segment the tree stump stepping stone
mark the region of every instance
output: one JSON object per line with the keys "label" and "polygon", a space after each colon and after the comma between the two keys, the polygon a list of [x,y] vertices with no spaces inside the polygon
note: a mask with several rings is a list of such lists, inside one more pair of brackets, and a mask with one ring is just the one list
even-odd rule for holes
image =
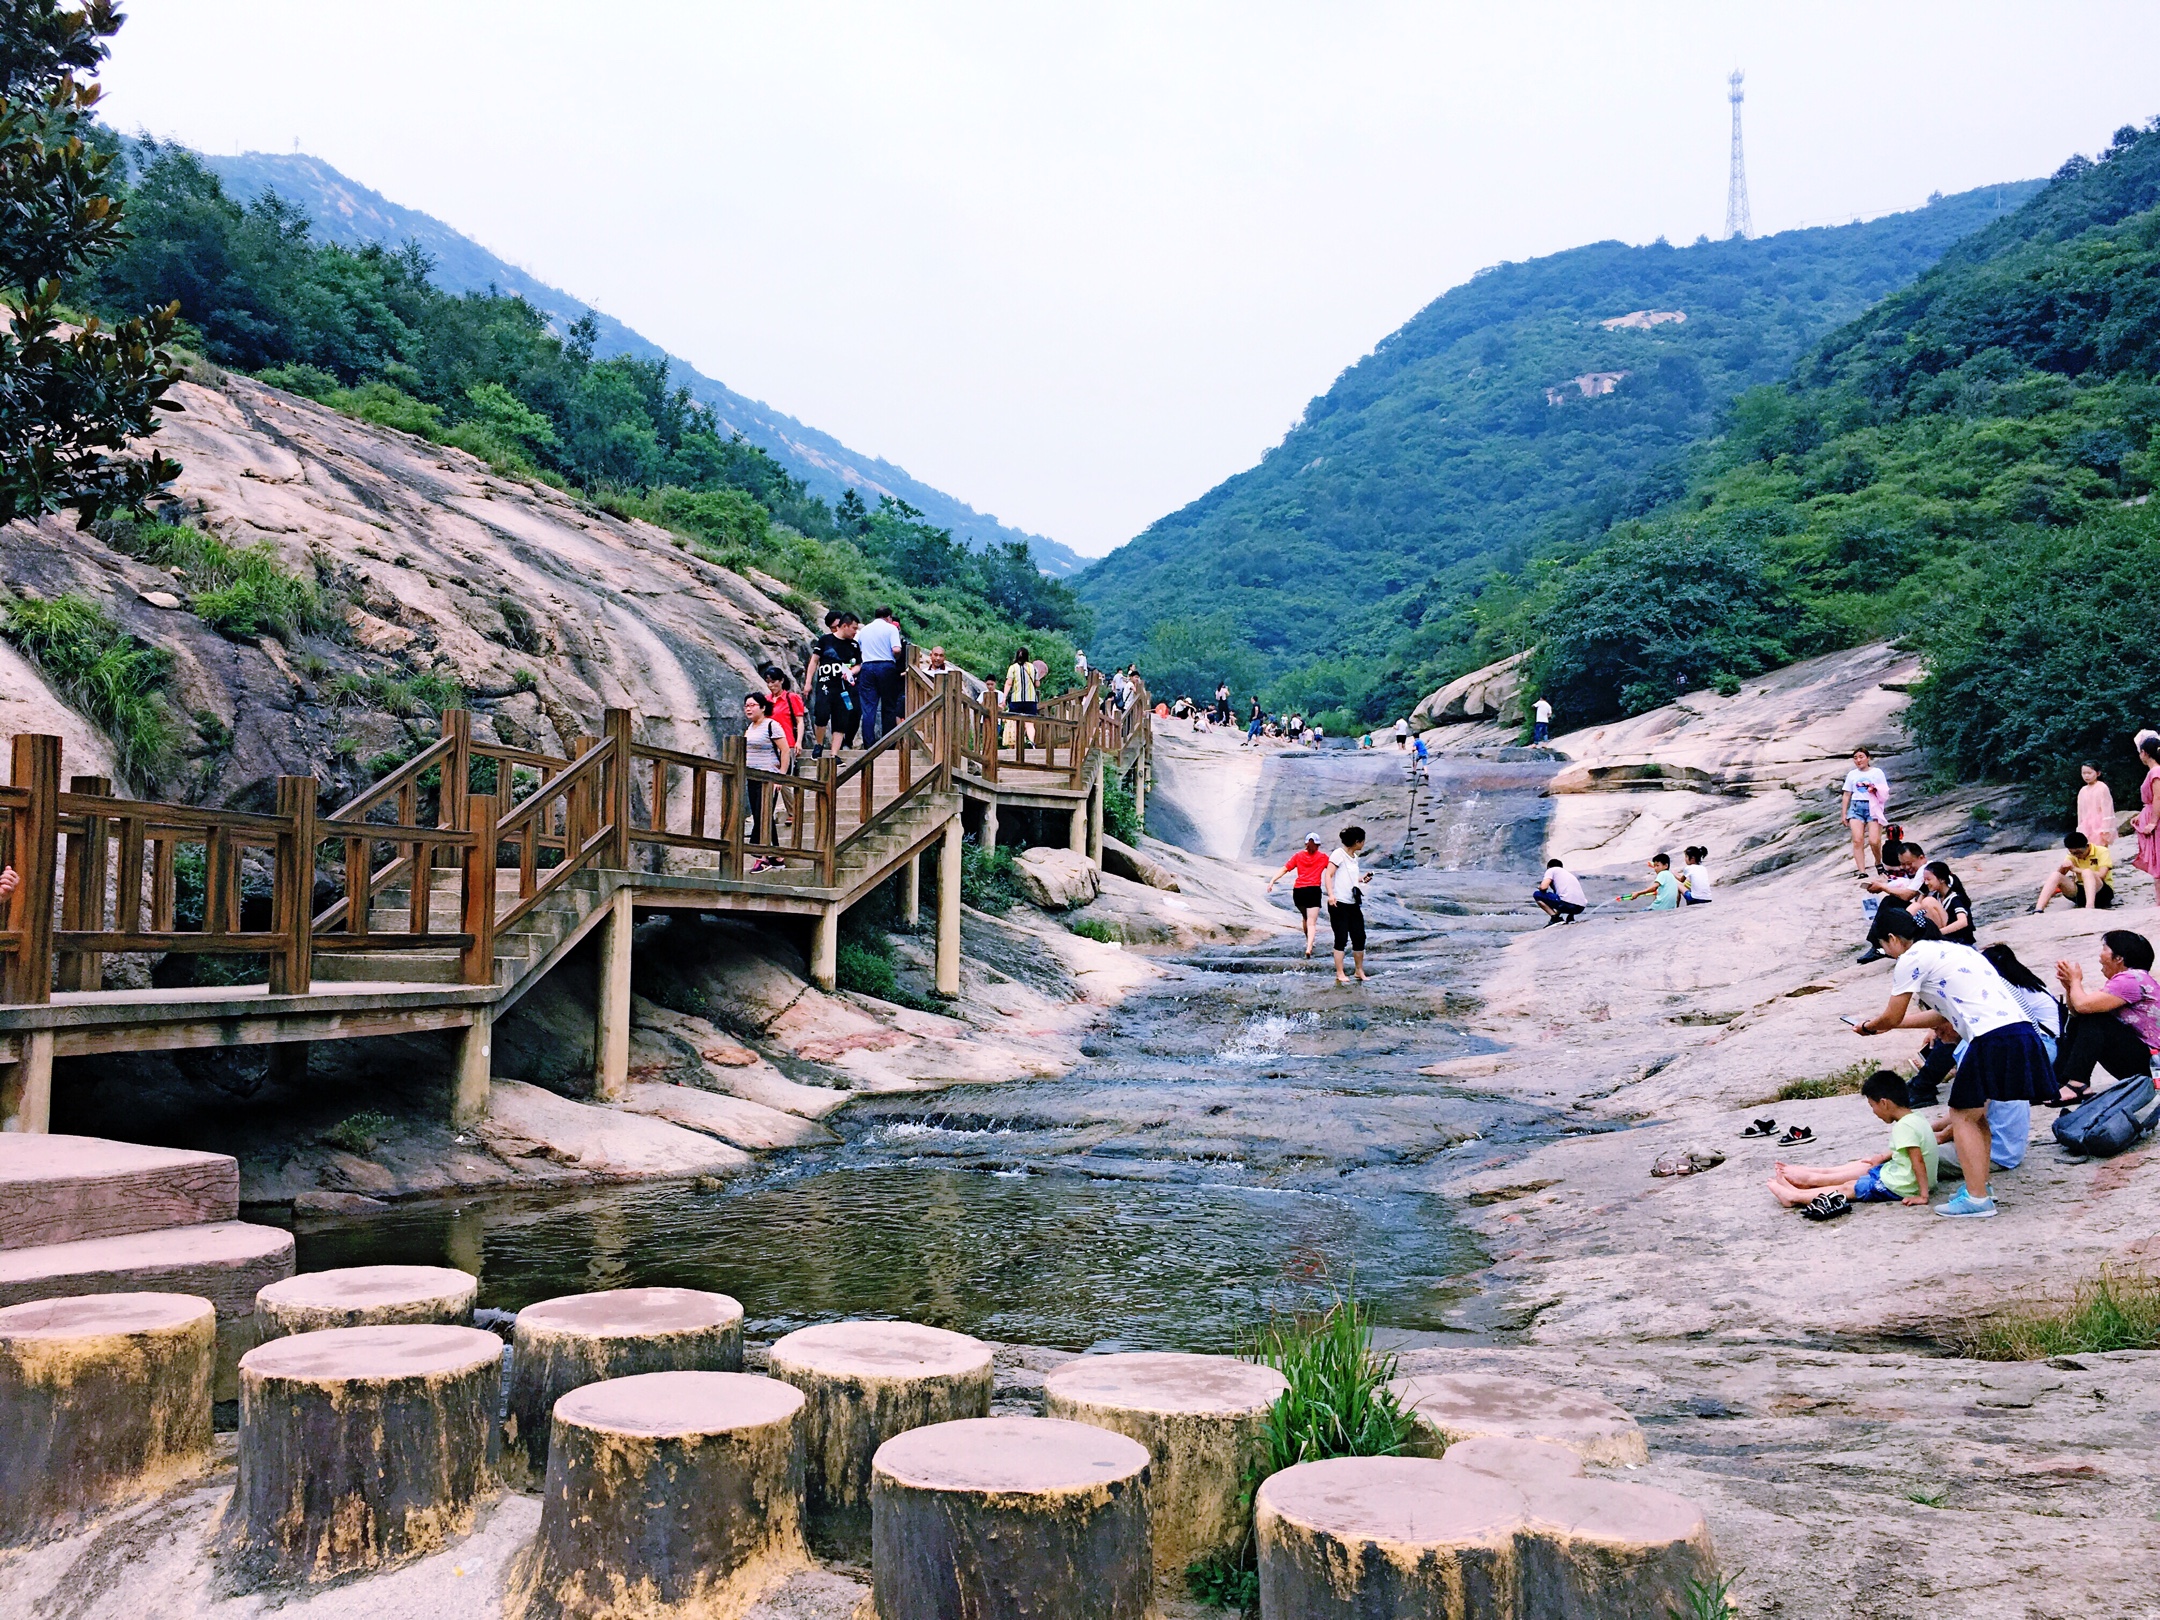
{"label": "tree stump stepping stone", "polygon": [[556,1403],[538,1536],[509,1581],[508,1620],[610,1620],[619,1616],[733,1616],[808,1560],[801,1527],[803,1487],[802,1392],[778,1380],[735,1372],[667,1371],[591,1383],[566,1394]]}
{"label": "tree stump stepping stone", "polygon": [[538,1486],[547,1468],[551,1414],[558,1400],[570,1391],[605,1380],[659,1372],[690,1371],[739,1372],[742,1366],[742,1306],[727,1295],[683,1288],[657,1287],[614,1290],[559,1297],[521,1309],[513,1332],[510,1389],[504,1427],[503,1464],[506,1480],[521,1487]]}
{"label": "tree stump stepping stone", "polygon": [[65,1527],[81,1515],[121,1501],[155,1494],[199,1465],[209,1450],[217,1326],[215,1308],[205,1299],[173,1293],[136,1292],[36,1301],[0,1309],[0,1546],[25,1544]]}
{"label": "tree stump stepping stone", "polygon": [[1296,1465],[1265,1480],[1256,1499],[1260,1603],[1269,1620],[1358,1620],[1381,1614],[1400,1620],[1634,1620],[1684,1609],[1687,1585],[1714,1578],[1716,1568],[1704,1515],[1692,1502],[1660,1489],[1590,1477],[1576,1452],[1547,1442],[1478,1437],[1452,1445],[1443,1459],[1400,1457],[1345,1458]]}
{"label": "tree stump stepping stone", "polygon": [[1045,1378],[1045,1415],[1116,1430],[1148,1447],[1152,1463],[1148,1496],[1158,1579],[1181,1580],[1188,1565],[1214,1554],[1233,1554],[1243,1540],[1248,1517],[1239,1500],[1247,1471],[1259,1460],[1266,1414],[1288,1386],[1281,1372],[1227,1356],[1142,1352],[1084,1356],[1057,1367]]}
{"label": "tree stump stepping stone", "polygon": [[1404,1409],[1416,1417],[1421,1433],[1414,1452],[1438,1456],[1449,1445],[1479,1436],[1547,1441],[1568,1447],[1590,1464],[1613,1466],[1644,1463],[1648,1458],[1647,1444],[1638,1423],[1620,1407],[1595,1396],[1515,1378],[1477,1373],[1406,1374],[1388,1385]]}
{"label": "tree stump stepping stone", "polygon": [[967,1335],[913,1323],[889,1321],[852,1321],[815,1326],[788,1334],[772,1345],[768,1372],[801,1390],[808,1400],[803,1420],[808,1523],[811,1543],[823,1553],[859,1557],[870,1549],[872,1463],[879,1446],[897,1434],[932,1424],[988,1416],[993,1385],[993,1359],[990,1347]]}
{"label": "tree stump stepping stone", "polygon": [[409,1265],[377,1265],[326,1270],[294,1276],[261,1288],[255,1299],[265,1341],[286,1335],[358,1326],[431,1324],[471,1326],[478,1280],[465,1271],[444,1267]]}
{"label": "tree stump stepping stone", "polygon": [[914,1429],[884,1442],[874,1458],[872,1585],[877,1620],[941,1620],[960,1614],[972,1620],[1143,1620],[1155,1585],[1146,1490],[1150,1461],[1145,1445],[1111,1430],[1049,1418],[999,1417],[956,1421]]}
{"label": "tree stump stepping stone", "polygon": [[391,1565],[438,1549],[471,1529],[480,1504],[496,1487],[490,1452],[501,1388],[501,1340],[477,1328],[425,1324],[363,1326],[283,1336],[241,1358],[238,1481],[225,1523],[225,1539],[244,1584],[311,1583]]}

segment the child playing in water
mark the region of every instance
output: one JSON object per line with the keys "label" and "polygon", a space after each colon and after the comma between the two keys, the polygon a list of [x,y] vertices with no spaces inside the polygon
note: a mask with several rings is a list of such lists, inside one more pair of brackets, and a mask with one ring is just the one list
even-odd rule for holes
{"label": "child playing in water", "polygon": [[1876,1070],[1863,1084],[1861,1096],[1878,1119],[1891,1126],[1889,1152],[1835,1167],[1815,1168],[1777,1163],[1768,1187],[1775,1197],[1787,1208],[1801,1207],[1820,1219],[1844,1212],[1851,1202],[1898,1201],[1907,1205],[1926,1206],[1940,1165],[1935,1133],[1926,1118],[1910,1108],[1906,1079],[1890,1070]]}
{"label": "child playing in water", "polygon": [[1631,901],[1654,895],[1650,910],[1677,910],[1682,890],[1681,880],[1673,871],[1669,854],[1660,851],[1647,862],[1651,882],[1643,889],[1619,898],[1624,901]]}

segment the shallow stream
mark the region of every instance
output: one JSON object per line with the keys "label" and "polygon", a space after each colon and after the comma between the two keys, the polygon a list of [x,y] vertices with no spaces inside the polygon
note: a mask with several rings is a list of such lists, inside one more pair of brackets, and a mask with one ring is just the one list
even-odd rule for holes
{"label": "shallow stream", "polygon": [[[673,1183],[591,1191],[565,1198],[473,1200],[304,1226],[298,1237],[302,1269],[393,1261],[456,1264],[479,1274],[481,1305],[511,1310],[559,1293],[656,1283],[719,1289],[741,1299],[756,1337],[848,1315],[896,1315],[997,1339],[1067,1348],[1229,1348],[1272,1312],[1353,1286],[1386,1326],[1434,1332],[1455,1324],[1484,1259],[1433,1186],[1462,1159],[1569,1129],[1546,1110],[1417,1075],[1418,1066],[1480,1049],[1460,1027],[1480,955],[1539,920],[1524,909],[1523,849],[1541,772],[1466,762],[1485,807],[1472,813],[1439,767],[1440,802],[1466,813],[1409,814],[1372,841],[1406,853],[1374,883],[1372,982],[1350,991],[1335,986],[1325,947],[1308,963],[1294,937],[1174,958],[1168,978],[1122,1004],[1089,1037],[1084,1064],[1060,1079],[861,1099],[833,1119],[841,1145],[788,1155],[713,1194]],[[1334,753],[1301,771],[1296,760],[1272,761],[1256,829],[1340,810],[1346,775],[1405,805],[1399,763]],[[1433,864],[1460,848],[1500,859],[1516,871],[1448,870]]]}

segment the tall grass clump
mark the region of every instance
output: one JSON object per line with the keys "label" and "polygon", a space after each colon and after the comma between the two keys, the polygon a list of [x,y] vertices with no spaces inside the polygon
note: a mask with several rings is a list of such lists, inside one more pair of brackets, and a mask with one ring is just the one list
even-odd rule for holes
{"label": "tall grass clump", "polygon": [[268,634],[287,641],[300,631],[326,628],[334,621],[314,583],[289,573],[267,543],[237,549],[214,536],[182,525],[121,519],[105,524],[100,532],[116,550],[160,567],[180,570],[194,613],[224,636],[250,639]]}
{"label": "tall grass clump", "polygon": [[47,679],[105,733],[114,745],[120,770],[135,783],[155,783],[171,768],[180,732],[165,693],[174,666],[171,654],[136,641],[89,599],[71,594],[50,599],[0,598],[0,633],[35,663]]}
{"label": "tall grass clump", "polygon": [[1001,847],[985,849],[979,844],[971,841],[963,844],[962,899],[966,905],[992,915],[1002,915],[1026,896],[1011,851]]}
{"label": "tall grass clump", "polygon": [[1248,1522],[1238,1554],[1197,1561],[1186,1570],[1188,1592],[1196,1601],[1252,1615],[1258,1610],[1256,1549],[1250,1517],[1258,1489],[1271,1474],[1302,1463],[1332,1458],[1401,1455],[1416,1432],[1416,1422],[1387,1387],[1397,1372],[1395,1356],[1374,1350],[1372,1316],[1351,1291],[1322,1309],[1277,1317],[1260,1332],[1245,1355],[1282,1373],[1289,1386],[1270,1409],[1263,1431],[1261,1459],[1242,1487],[1240,1500]]}
{"label": "tall grass clump", "polygon": [[2160,1279],[2141,1272],[2123,1272],[2104,1266],[2096,1276],[2077,1283],[2068,1297],[2015,1304],[1971,1325],[1959,1347],[1975,1359],[2002,1361],[2042,1360],[2058,1356],[2160,1347]]}

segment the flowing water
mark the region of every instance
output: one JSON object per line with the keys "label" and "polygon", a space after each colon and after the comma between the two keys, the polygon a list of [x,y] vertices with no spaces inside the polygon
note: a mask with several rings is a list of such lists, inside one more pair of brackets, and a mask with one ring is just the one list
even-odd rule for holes
{"label": "flowing water", "polygon": [[1546,766],[1441,761],[1413,800],[1400,761],[1336,754],[1270,760],[1257,827],[1263,850],[1285,842],[1269,829],[1335,813],[1361,787],[1375,848],[1404,851],[1374,883],[1372,983],[1337,989],[1324,951],[1307,963],[1291,936],[1256,947],[1210,949],[1174,960],[1169,978],[1114,1010],[1088,1040],[1083,1065],[1060,1079],[861,1099],[834,1119],[841,1145],[789,1155],[713,1194],[676,1184],[590,1191],[570,1198],[480,1200],[306,1226],[298,1236],[302,1269],[391,1261],[457,1264],[479,1274],[481,1305],[510,1309],[559,1293],[652,1283],[714,1288],[740,1298],[756,1336],[853,1314],[905,1317],[1001,1340],[1070,1348],[1227,1348],[1273,1311],[1353,1286],[1384,1325],[1432,1332],[1452,1325],[1484,1259],[1432,1187],[1471,1156],[1562,1129],[1541,1109],[1464,1090],[1416,1073],[1419,1065],[1479,1049],[1459,1025],[1479,956],[1534,922],[1521,903],[1542,817],[1534,795]]}

